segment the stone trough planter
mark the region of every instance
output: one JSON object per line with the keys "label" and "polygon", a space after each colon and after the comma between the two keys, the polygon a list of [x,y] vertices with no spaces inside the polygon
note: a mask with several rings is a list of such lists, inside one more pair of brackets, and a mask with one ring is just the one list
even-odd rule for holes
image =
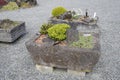
{"label": "stone trough planter", "polygon": [[[67,45],[55,44],[54,45],[54,41],[49,38],[47,37],[49,36],[44,35],[45,37],[43,39],[39,38],[43,35],[37,34],[33,37],[33,38],[26,42],[26,46],[35,64],[46,66],[54,68],[54,67],[59,68],[81,72],[91,72],[96,63],[98,62],[100,54],[100,50],[99,37],[99,33],[91,32],[80,32],[77,30],[75,30],[71,29],[67,31],[67,38],[65,42],[67,43]],[[79,37],[77,36],[92,36],[93,40],[92,38],[92,47],[88,48],[83,48],[85,47],[80,48],[80,47],[71,46],[68,44],[78,40]],[[35,41],[39,40],[37,39],[41,39],[41,41],[39,43]],[[72,34],[74,35],[71,35]]]}
{"label": "stone trough planter", "polygon": [[[26,33],[25,24],[25,22],[17,21],[12,21],[15,22],[15,25],[8,24],[7,22],[3,25],[8,25],[8,27],[4,27],[3,29],[0,25],[0,42],[13,42],[14,41],[21,36]],[[2,19],[0,22],[2,25]]]}

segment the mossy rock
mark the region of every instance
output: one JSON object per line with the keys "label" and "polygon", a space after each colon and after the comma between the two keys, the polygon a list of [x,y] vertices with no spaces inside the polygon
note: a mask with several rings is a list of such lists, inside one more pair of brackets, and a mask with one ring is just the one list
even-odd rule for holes
{"label": "mossy rock", "polygon": [[0,29],[9,29],[14,27],[18,25],[19,24],[21,24],[16,21],[12,21],[8,19],[3,19],[5,20],[0,21]]}

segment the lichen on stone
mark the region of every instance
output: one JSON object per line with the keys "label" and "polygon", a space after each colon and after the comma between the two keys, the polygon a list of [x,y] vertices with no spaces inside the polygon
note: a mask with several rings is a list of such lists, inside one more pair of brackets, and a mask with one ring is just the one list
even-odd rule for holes
{"label": "lichen on stone", "polygon": [[5,20],[0,21],[0,28],[3,29],[7,29],[15,27],[19,24],[17,21],[12,21],[8,19],[3,19]]}

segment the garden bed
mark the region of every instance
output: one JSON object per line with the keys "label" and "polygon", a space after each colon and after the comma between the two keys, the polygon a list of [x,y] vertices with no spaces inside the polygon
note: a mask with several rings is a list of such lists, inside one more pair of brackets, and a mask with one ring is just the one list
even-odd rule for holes
{"label": "garden bed", "polygon": [[3,42],[13,42],[14,41],[21,36],[26,33],[25,24],[25,22],[17,21],[12,21],[8,19],[4,19],[6,20],[1,20],[0,23],[0,41]]}

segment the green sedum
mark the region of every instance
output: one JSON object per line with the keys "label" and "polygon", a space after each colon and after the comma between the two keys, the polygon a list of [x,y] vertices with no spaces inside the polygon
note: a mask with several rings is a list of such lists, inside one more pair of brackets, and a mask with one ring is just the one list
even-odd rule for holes
{"label": "green sedum", "polygon": [[66,12],[68,11],[63,7],[60,6],[55,8],[52,10],[52,16],[55,17],[61,16],[60,15],[65,13]]}
{"label": "green sedum", "polygon": [[74,42],[71,44],[69,45],[72,46],[82,48],[93,48],[93,42],[92,44],[93,38],[93,36],[80,36],[78,41]]}
{"label": "green sedum", "polygon": [[48,36],[52,39],[57,41],[61,41],[66,39],[66,32],[68,28],[69,28],[71,27],[67,24],[55,24],[55,25],[47,30],[48,32]]}

